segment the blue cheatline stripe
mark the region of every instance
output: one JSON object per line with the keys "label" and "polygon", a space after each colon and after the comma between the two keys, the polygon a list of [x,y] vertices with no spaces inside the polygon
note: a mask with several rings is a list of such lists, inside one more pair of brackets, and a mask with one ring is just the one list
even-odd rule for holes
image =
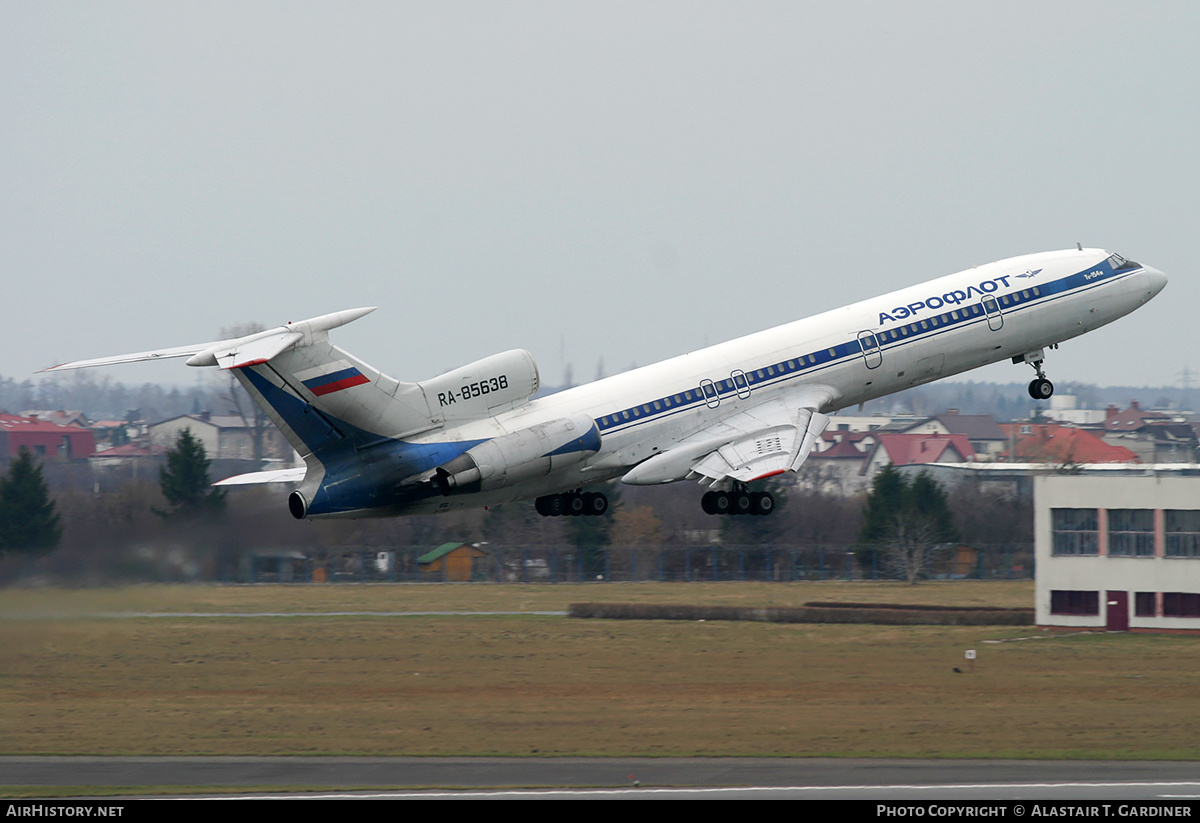
{"label": "blue cheatline stripe", "polygon": [[[1114,269],[1109,259],[1097,265],[1048,283],[1023,283],[1013,291],[1002,295],[988,294],[997,301],[1001,315],[1007,316],[1019,310],[1046,304],[1067,293],[1076,294],[1109,282],[1115,277],[1131,276],[1145,268]],[[874,333],[880,343],[878,351],[890,351],[919,339],[928,339],[958,326],[986,322],[987,316],[980,301],[969,305],[914,320]],[[817,373],[849,356],[863,353],[860,342],[856,338],[846,343],[745,372],[750,387],[761,388],[780,383],[796,375]],[[697,387],[601,416],[597,421],[601,431],[632,428],[646,421],[662,419],[705,403],[702,391]],[[732,378],[715,381],[720,399],[737,394],[737,387]],[[959,312],[959,319],[950,318],[951,312]],[[906,328],[910,330],[906,336],[900,331]]]}
{"label": "blue cheatline stripe", "polygon": [[389,459],[396,470],[413,474],[432,469],[486,440],[448,441],[416,444],[367,431],[325,412],[275,385],[251,368],[242,370],[254,387],[309,450],[333,473],[335,465],[342,461],[355,468],[361,463],[356,459],[359,454],[374,454],[376,449],[392,449]]}

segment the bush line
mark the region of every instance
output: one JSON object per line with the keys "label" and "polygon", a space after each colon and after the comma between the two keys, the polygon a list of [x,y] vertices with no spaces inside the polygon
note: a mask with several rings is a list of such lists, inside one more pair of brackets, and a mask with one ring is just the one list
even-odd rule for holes
{"label": "bush line", "polygon": [[791,623],[842,623],[863,624],[965,626],[972,625],[1034,625],[1033,609],[992,609],[977,607],[955,608],[951,607],[853,604],[807,604],[802,607],[753,607],[610,603],[579,603],[570,605],[567,615],[578,618],[651,620],[722,620]]}

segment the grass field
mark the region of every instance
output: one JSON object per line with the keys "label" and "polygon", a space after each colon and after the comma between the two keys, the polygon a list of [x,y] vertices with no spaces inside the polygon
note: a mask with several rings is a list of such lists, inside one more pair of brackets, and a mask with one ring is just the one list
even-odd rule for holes
{"label": "grass field", "polygon": [[[654,621],[593,621],[544,616],[258,617],[104,617],[117,612],[213,612],[302,614],[329,611],[554,611],[572,602],[611,601],[796,606],[813,599],[1028,607],[1034,596],[1029,582],[962,582],[919,585],[826,582],[794,584],[697,584],[300,586],[286,587],[151,586],[109,590],[4,590],[0,599],[0,754],[724,755],[1196,759],[1200,754],[1200,637],[1090,633],[1059,634],[1026,628],[905,627]],[[973,673],[968,671],[962,654],[971,647],[979,652]]]}

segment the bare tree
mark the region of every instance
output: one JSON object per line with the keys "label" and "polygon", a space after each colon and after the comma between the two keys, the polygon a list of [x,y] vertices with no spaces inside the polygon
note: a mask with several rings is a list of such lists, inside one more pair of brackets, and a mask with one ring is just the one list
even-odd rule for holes
{"label": "bare tree", "polygon": [[885,571],[903,578],[913,586],[934,561],[946,553],[953,544],[938,541],[940,529],[933,520],[914,511],[909,510],[894,512],[889,519],[888,535],[878,543],[878,549]]}
{"label": "bare tree", "polygon": [[[240,418],[251,439],[252,457],[256,465],[261,468],[265,454],[264,443],[269,427],[273,425],[262,408],[251,399],[231,370],[228,374],[228,383],[221,397],[226,403],[230,411]],[[242,337],[262,331],[264,327],[261,323],[252,322],[221,328],[220,339],[230,339]]]}

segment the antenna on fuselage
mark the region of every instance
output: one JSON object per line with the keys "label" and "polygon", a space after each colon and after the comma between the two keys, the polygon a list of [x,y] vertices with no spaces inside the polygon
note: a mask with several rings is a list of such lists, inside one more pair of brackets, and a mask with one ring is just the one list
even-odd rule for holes
{"label": "antenna on fuselage", "polygon": [[1082,246],[1081,242],[1077,241],[1077,249],[1080,251],[1082,251]]}

